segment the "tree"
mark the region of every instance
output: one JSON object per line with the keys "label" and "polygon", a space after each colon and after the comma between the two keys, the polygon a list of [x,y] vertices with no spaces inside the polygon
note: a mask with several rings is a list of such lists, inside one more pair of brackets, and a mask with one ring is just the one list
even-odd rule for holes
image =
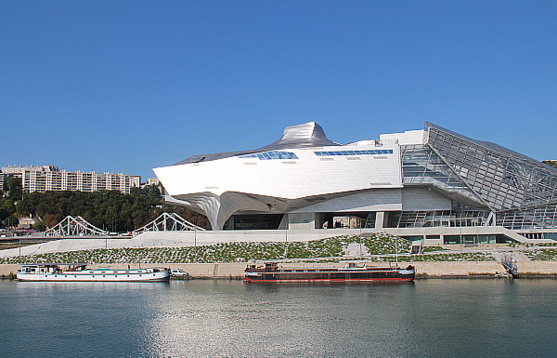
{"label": "tree", "polygon": [[23,190],[22,186],[21,179],[14,177],[8,177],[7,184],[7,193],[9,198],[15,201],[20,200],[22,197]]}
{"label": "tree", "polygon": [[35,230],[40,231],[44,231],[46,228],[45,222],[42,220],[37,220],[33,226]]}
{"label": "tree", "polygon": [[14,215],[9,215],[5,220],[5,226],[8,227],[16,227],[19,223],[19,219]]}
{"label": "tree", "polygon": [[134,188],[129,195],[116,191],[100,191],[91,193],[81,192],[64,192],[26,193],[14,208],[13,201],[8,199],[7,206],[8,210],[3,215],[11,215],[17,211],[18,216],[29,215],[43,217],[46,227],[53,227],[67,216],[81,216],[95,226],[111,231],[120,232],[132,231],[148,223],[164,212],[175,212],[186,219],[199,226],[204,226],[206,221],[205,217],[186,208],[178,206],[164,205],[164,201],[160,194],[160,189],[156,186],[148,186],[144,188]]}
{"label": "tree", "polygon": [[24,195],[22,200],[18,201],[16,205],[15,206],[16,211],[19,215],[24,216],[33,215],[33,209],[30,204],[28,200],[25,200],[26,195]]}
{"label": "tree", "polygon": [[51,228],[57,225],[59,222],[55,214],[48,214],[46,217],[44,222],[47,227],[50,228]]}
{"label": "tree", "polygon": [[13,200],[4,197],[0,197],[0,223],[4,220],[5,220],[16,212]]}

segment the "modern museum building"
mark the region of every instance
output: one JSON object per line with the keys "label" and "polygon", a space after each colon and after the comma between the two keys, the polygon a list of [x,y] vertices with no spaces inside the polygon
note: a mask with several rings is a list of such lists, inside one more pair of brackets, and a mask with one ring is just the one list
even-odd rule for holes
{"label": "modern museum building", "polygon": [[312,122],[286,128],[280,139],[262,148],[233,152],[195,155],[173,165],[153,169],[167,192],[167,200],[190,208],[206,216],[212,231],[282,231],[293,237],[297,235],[314,238],[330,237],[338,233],[361,233],[388,232],[414,241],[420,240],[426,244],[474,244],[557,240],[557,169],[491,142],[472,139],[428,122],[422,130],[413,130],[400,133],[380,135],[379,139],[364,140],[346,144],[337,143],[327,138],[324,131],[318,124]]}

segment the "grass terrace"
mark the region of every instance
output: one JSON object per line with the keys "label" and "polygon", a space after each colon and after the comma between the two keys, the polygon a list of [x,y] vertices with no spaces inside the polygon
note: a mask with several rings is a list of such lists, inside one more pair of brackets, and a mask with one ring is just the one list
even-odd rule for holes
{"label": "grass terrace", "polygon": [[557,261],[557,249],[551,249],[542,248],[538,249],[526,250],[521,250],[521,252],[525,254],[530,260],[535,261]]}
{"label": "grass terrace", "polygon": [[[411,242],[389,234],[381,233],[369,237],[353,236],[340,236],[307,242],[298,242],[222,243],[211,245],[192,247],[123,248],[117,249],[101,249],[45,254],[7,258],[0,258],[0,264],[11,264],[53,262],[77,263],[210,263],[239,262],[253,260],[289,260],[294,259],[339,261],[347,258],[349,244],[360,244],[366,248],[367,252],[364,258],[376,261],[488,261],[494,260],[489,253],[463,253],[453,254],[435,253],[409,256]],[[436,252],[442,248],[436,248]]]}

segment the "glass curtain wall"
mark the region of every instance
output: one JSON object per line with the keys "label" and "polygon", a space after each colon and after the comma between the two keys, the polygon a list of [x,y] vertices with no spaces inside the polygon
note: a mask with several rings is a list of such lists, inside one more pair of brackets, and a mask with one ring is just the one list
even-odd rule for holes
{"label": "glass curtain wall", "polygon": [[[416,185],[428,185],[434,186],[447,193],[457,194],[478,203],[478,206],[486,206],[465,184],[443,161],[431,148],[423,145],[403,145],[401,149],[401,154],[403,181],[405,186]],[[397,228],[410,227],[441,227],[479,226],[486,225],[490,211],[486,210],[467,208],[468,210],[460,210],[456,209],[449,211],[405,211],[391,215],[388,226]],[[466,207],[463,205],[454,205],[459,206]]]}
{"label": "glass curtain wall", "polygon": [[430,123],[426,123],[426,129],[428,133],[428,140],[427,145],[431,148],[449,165],[477,196],[496,213],[497,224],[510,229],[539,228],[557,228],[557,170],[535,160],[490,142],[480,141],[471,139]]}

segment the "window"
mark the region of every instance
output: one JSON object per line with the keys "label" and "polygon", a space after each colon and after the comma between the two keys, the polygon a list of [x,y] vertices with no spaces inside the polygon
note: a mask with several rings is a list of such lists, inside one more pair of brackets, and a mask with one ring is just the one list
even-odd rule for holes
{"label": "window", "polygon": [[261,160],[265,160],[286,159],[299,159],[293,152],[277,151],[272,151],[268,152],[265,152],[246,155],[239,156],[239,158],[257,158]]}
{"label": "window", "polygon": [[391,149],[385,149],[381,150],[362,150],[340,151],[314,151],[315,155],[320,157],[325,156],[345,156],[368,155],[392,154],[393,154],[393,150]]}

